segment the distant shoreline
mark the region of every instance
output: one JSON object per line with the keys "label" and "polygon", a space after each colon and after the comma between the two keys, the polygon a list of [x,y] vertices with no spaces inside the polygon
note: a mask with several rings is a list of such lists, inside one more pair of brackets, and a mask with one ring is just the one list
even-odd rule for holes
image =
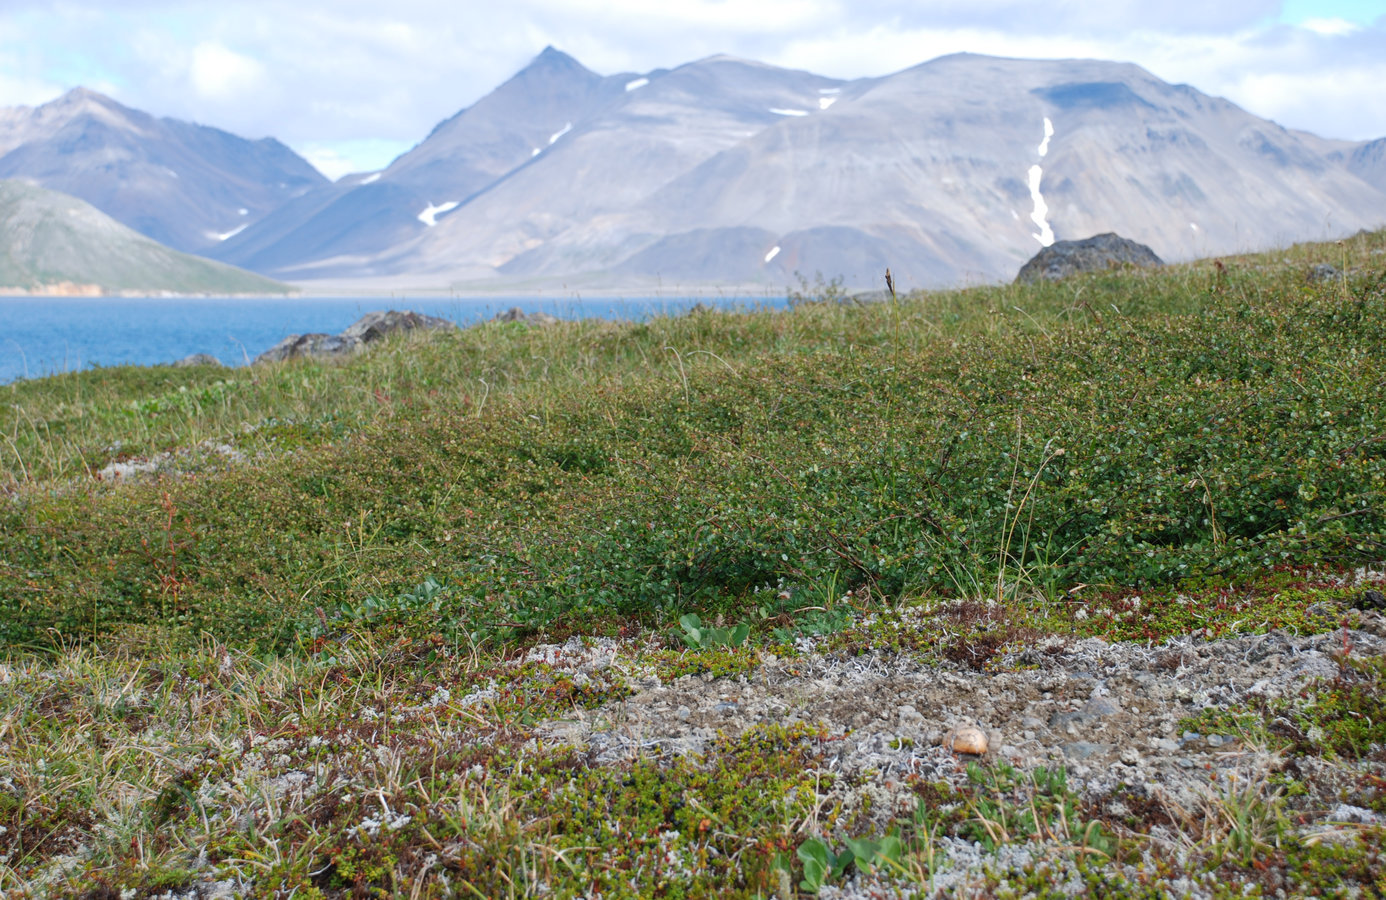
{"label": "distant shoreline", "polygon": [[95,284],[75,284],[71,282],[60,282],[50,285],[42,285],[36,288],[23,288],[11,286],[0,286],[0,298],[39,298],[114,299],[163,298],[174,299],[229,298],[291,299],[301,296],[299,291],[238,293],[222,292],[204,292],[190,293],[161,290],[148,290],[126,289],[112,291]]}

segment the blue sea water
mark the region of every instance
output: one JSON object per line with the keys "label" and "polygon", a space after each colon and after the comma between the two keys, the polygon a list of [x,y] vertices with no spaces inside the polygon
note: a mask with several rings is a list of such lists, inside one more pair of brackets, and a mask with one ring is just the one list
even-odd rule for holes
{"label": "blue sea water", "polygon": [[228,365],[243,365],[290,334],[339,332],[368,311],[403,308],[446,318],[466,327],[517,305],[526,312],[542,311],[565,319],[596,318],[640,320],[657,315],[681,314],[700,301],[708,306],[783,307],[787,301],[783,295],[759,297],[483,298],[97,298],[0,298],[0,384],[95,366],[148,365],[171,362],[194,353],[209,353]]}

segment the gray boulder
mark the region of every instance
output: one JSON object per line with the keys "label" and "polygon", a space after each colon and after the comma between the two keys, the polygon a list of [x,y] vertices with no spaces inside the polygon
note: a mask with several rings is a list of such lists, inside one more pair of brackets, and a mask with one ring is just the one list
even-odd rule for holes
{"label": "gray boulder", "polygon": [[355,351],[360,345],[359,340],[345,340],[339,335],[329,335],[322,333],[299,334],[290,335],[255,358],[254,364],[276,362],[299,357],[341,356]]}
{"label": "gray boulder", "polygon": [[255,358],[254,363],[276,362],[298,357],[343,357],[354,353],[392,333],[417,329],[455,329],[456,325],[450,321],[413,312],[414,311],[371,311],[337,335],[318,333],[291,335]]}
{"label": "gray boulder", "polygon": [[520,307],[513,307],[495,315],[492,320],[499,322],[519,322],[529,325],[547,326],[558,323],[559,319],[549,314],[542,312],[525,313]]}
{"label": "gray boulder", "polygon": [[1330,264],[1322,263],[1313,266],[1309,271],[1306,277],[1308,282],[1313,283],[1329,283],[1338,280],[1340,273],[1336,267]]}
{"label": "gray boulder", "polygon": [[362,343],[368,344],[397,331],[410,331],[418,328],[431,329],[456,329],[455,323],[442,318],[429,316],[410,311],[400,311],[390,310],[369,312],[342,332],[339,337],[349,340],[358,340]]}
{"label": "gray boulder", "polygon": [[1127,266],[1160,267],[1164,262],[1147,246],[1111,233],[1104,233],[1083,240],[1071,241],[1058,241],[1038,253],[1021,268],[1016,278],[1016,283],[1032,283],[1044,280],[1056,281],[1080,272],[1100,271]]}
{"label": "gray boulder", "polygon": [[204,353],[196,353],[180,359],[172,363],[172,366],[180,368],[203,366],[210,366],[223,367],[221,361],[212,355]]}

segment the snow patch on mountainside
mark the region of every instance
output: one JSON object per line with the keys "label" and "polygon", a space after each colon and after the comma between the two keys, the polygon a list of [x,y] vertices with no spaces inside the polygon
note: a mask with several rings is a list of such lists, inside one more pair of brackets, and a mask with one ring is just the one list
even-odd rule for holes
{"label": "snow patch on mountainside", "polygon": [[219,241],[225,241],[235,236],[243,231],[247,228],[249,223],[246,223],[227,232],[221,233],[213,233],[212,237]]}
{"label": "snow patch on mountainside", "polygon": [[571,122],[567,122],[564,127],[549,138],[549,145],[552,145],[565,135],[571,131],[573,126]]}
{"label": "snow patch on mountainside", "polygon": [[1051,138],[1055,132],[1051,121],[1047,116],[1043,120],[1044,136],[1042,141],[1038,147],[1038,155],[1042,158],[1047,154],[1049,143]]}
{"label": "snow patch on mountainside", "polygon": [[643,78],[638,78],[626,83],[625,90],[629,92],[636,90],[649,84],[649,79],[642,77]]}
{"label": "snow patch on mountainside", "polygon": [[825,110],[832,106],[838,99],[836,96],[826,96],[819,99],[818,103],[820,110]]}
{"label": "snow patch on mountainside", "polygon": [[433,227],[437,224],[436,219],[438,215],[446,213],[458,207],[459,201],[450,201],[439,205],[435,205],[430,202],[427,208],[417,215],[418,220],[429,227]]}
{"label": "snow patch on mountainside", "polygon": [[[1031,235],[1043,246],[1048,247],[1054,243],[1055,237],[1051,227],[1047,220],[1048,208],[1040,189],[1044,169],[1038,164],[1034,164],[1028,171],[1028,184],[1033,204],[1033,211],[1029,217],[1040,230],[1038,234]],[[1037,149],[1039,155],[1042,159],[1047,153],[1050,141],[1055,132],[1051,120],[1047,117],[1043,118],[1043,138]]]}
{"label": "snow patch on mountainside", "polygon": [[1042,167],[1037,164],[1029,168],[1029,188],[1034,206],[1030,219],[1040,228],[1040,233],[1033,235],[1043,247],[1047,247],[1053,244],[1055,239],[1053,231],[1047,220],[1048,208],[1040,190],[1040,186],[1043,172]]}
{"label": "snow patch on mountainside", "polygon": [[779,115],[794,117],[806,116],[810,113],[807,110],[780,108],[770,108],[769,112]]}
{"label": "snow patch on mountainside", "polygon": [[781,251],[781,247],[777,245],[768,252],[764,258],[764,262],[768,263],[774,259]]}

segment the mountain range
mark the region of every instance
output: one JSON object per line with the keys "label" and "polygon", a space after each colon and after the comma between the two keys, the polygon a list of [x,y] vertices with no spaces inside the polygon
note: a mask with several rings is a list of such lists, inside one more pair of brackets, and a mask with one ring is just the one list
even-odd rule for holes
{"label": "mountain range", "polygon": [[214,129],[151,117],[81,89],[36,110],[0,111],[0,177],[18,177],[77,195],[152,238],[284,280],[310,284],[507,290],[712,287],[782,289],[800,274],[842,278],[849,287],[875,284],[888,265],[907,288],[1007,279],[1046,242],[1115,230],[1174,260],[1331,236],[1386,224],[1386,141],[1343,142],[1289,130],[1186,85],[1169,85],[1135,65],[1091,60],[1019,61],[959,53],[883,77],[845,81],[721,55],[653,72],[601,76],[550,47],[511,79],[449,119],[383,170],[327,181],[276,140],[247,141]]}

